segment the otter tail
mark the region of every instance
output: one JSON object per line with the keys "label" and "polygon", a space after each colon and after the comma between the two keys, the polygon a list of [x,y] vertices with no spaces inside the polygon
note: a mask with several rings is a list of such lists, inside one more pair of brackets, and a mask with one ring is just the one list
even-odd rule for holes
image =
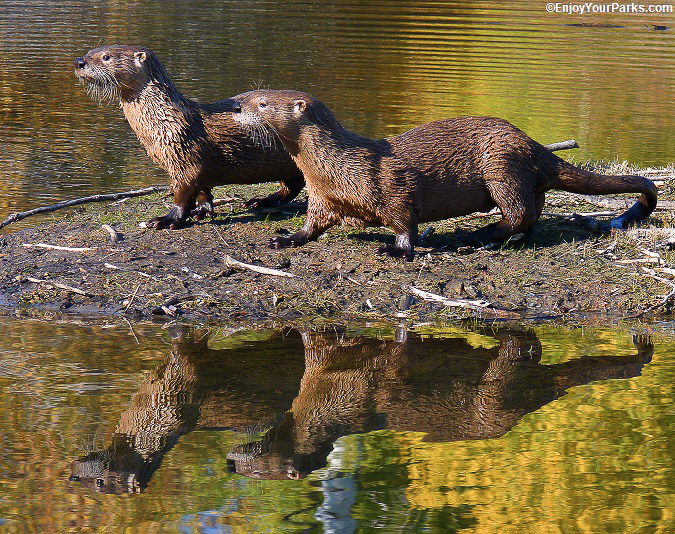
{"label": "otter tail", "polygon": [[624,228],[649,216],[657,206],[657,188],[651,180],[640,176],[628,175],[615,176],[611,175],[603,175],[581,169],[560,159],[558,163],[557,177],[553,182],[553,188],[575,193],[590,195],[595,195],[619,193],[641,193],[639,200],[625,212],[611,221],[611,226],[615,228]]}

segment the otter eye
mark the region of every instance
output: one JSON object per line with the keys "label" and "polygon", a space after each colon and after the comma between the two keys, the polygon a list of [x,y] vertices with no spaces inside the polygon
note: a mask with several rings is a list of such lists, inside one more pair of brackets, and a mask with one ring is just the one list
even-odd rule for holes
{"label": "otter eye", "polygon": [[267,107],[267,103],[264,101],[260,101],[258,105],[259,109],[265,109]]}
{"label": "otter eye", "polygon": [[111,57],[110,56],[109,54],[104,54],[102,57],[103,61],[109,61]]}

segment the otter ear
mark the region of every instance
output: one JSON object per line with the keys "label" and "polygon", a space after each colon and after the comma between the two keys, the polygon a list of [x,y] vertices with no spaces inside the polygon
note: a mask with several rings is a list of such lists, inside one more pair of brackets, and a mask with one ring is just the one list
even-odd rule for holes
{"label": "otter ear", "polygon": [[146,52],[144,51],[139,51],[135,53],[134,54],[134,60],[138,67],[141,67],[142,65],[146,60]]}
{"label": "otter ear", "polygon": [[301,99],[299,99],[294,101],[294,112],[297,113],[302,113],[305,111],[306,107],[306,101]]}

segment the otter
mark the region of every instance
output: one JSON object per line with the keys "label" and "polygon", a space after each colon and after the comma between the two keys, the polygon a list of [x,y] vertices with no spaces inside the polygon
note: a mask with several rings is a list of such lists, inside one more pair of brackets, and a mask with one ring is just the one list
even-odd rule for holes
{"label": "otter", "polygon": [[301,230],[287,237],[275,237],[269,242],[272,248],[299,246],[315,239],[327,229],[350,218],[391,228],[396,233],[395,244],[379,248],[379,253],[412,260],[420,223],[491,210],[496,205],[501,211],[503,220],[471,233],[470,242],[483,244],[503,241],[515,234],[528,231],[541,215],[546,191],[556,189],[585,194],[641,193],[639,200],[627,211],[610,222],[613,227],[623,228],[650,215],[657,204],[657,189],[650,180],[637,176],[608,176],[583,170],[566,162],[505,120],[491,117],[464,117],[434,121],[394,137],[372,140],[346,130],[324,104],[308,93],[287,90],[255,90],[244,95],[233,106],[235,119],[258,139],[268,139],[273,132],[286,148],[304,174],[309,194],[307,217]]}
{"label": "otter", "polygon": [[211,190],[214,186],[233,183],[248,184],[279,180],[281,185],[279,190],[265,198],[251,199],[246,205],[250,208],[279,206],[295,198],[304,186],[302,174],[282,146],[268,140],[264,149],[251,139],[232,118],[233,105],[242,95],[208,104],[200,104],[185,97],[177,90],[157,56],[146,47],[115,45],[93,49],[75,61],[75,73],[80,81],[86,83],[89,94],[100,101],[118,99],[127,120],[152,159],[170,174],[174,205],[167,215],[150,220],[146,225],[158,229],[167,228],[174,229],[182,226],[190,215],[201,221],[206,215],[213,215],[213,197]]}

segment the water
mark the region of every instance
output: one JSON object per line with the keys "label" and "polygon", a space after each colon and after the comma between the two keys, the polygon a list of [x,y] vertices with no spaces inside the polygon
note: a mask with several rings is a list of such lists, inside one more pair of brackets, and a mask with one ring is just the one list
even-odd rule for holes
{"label": "water", "polygon": [[[165,174],[149,161],[116,106],[101,107],[90,101],[73,76],[73,60],[97,45],[116,42],[147,45],[159,55],[182,93],[204,102],[220,99],[259,86],[308,90],[329,104],[347,127],[372,138],[393,135],[430,120],[451,116],[488,114],[506,118],[543,143],[575,138],[582,144],[573,159],[627,160],[638,165],[663,165],[673,162],[675,130],[675,49],[673,45],[674,15],[577,15],[546,13],[543,1],[481,2],[340,2],[206,1],[144,0],[110,3],[80,1],[4,0],[0,16],[0,219],[9,213],[95,192],[111,192],[167,182]],[[653,30],[653,24],[670,26],[666,31]]]}
{"label": "water", "polygon": [[472,532],[668,532],[675,527],[672,514],[674,489],[673,398],[675,341],[670,336],[639,337],[626,330],[599,329],[451,327],[337,326],[326,329],[233,330],[118,324],[63,324],[1,319],[0,333],[0,532],[60,531],[273,532],[463,531]]}

